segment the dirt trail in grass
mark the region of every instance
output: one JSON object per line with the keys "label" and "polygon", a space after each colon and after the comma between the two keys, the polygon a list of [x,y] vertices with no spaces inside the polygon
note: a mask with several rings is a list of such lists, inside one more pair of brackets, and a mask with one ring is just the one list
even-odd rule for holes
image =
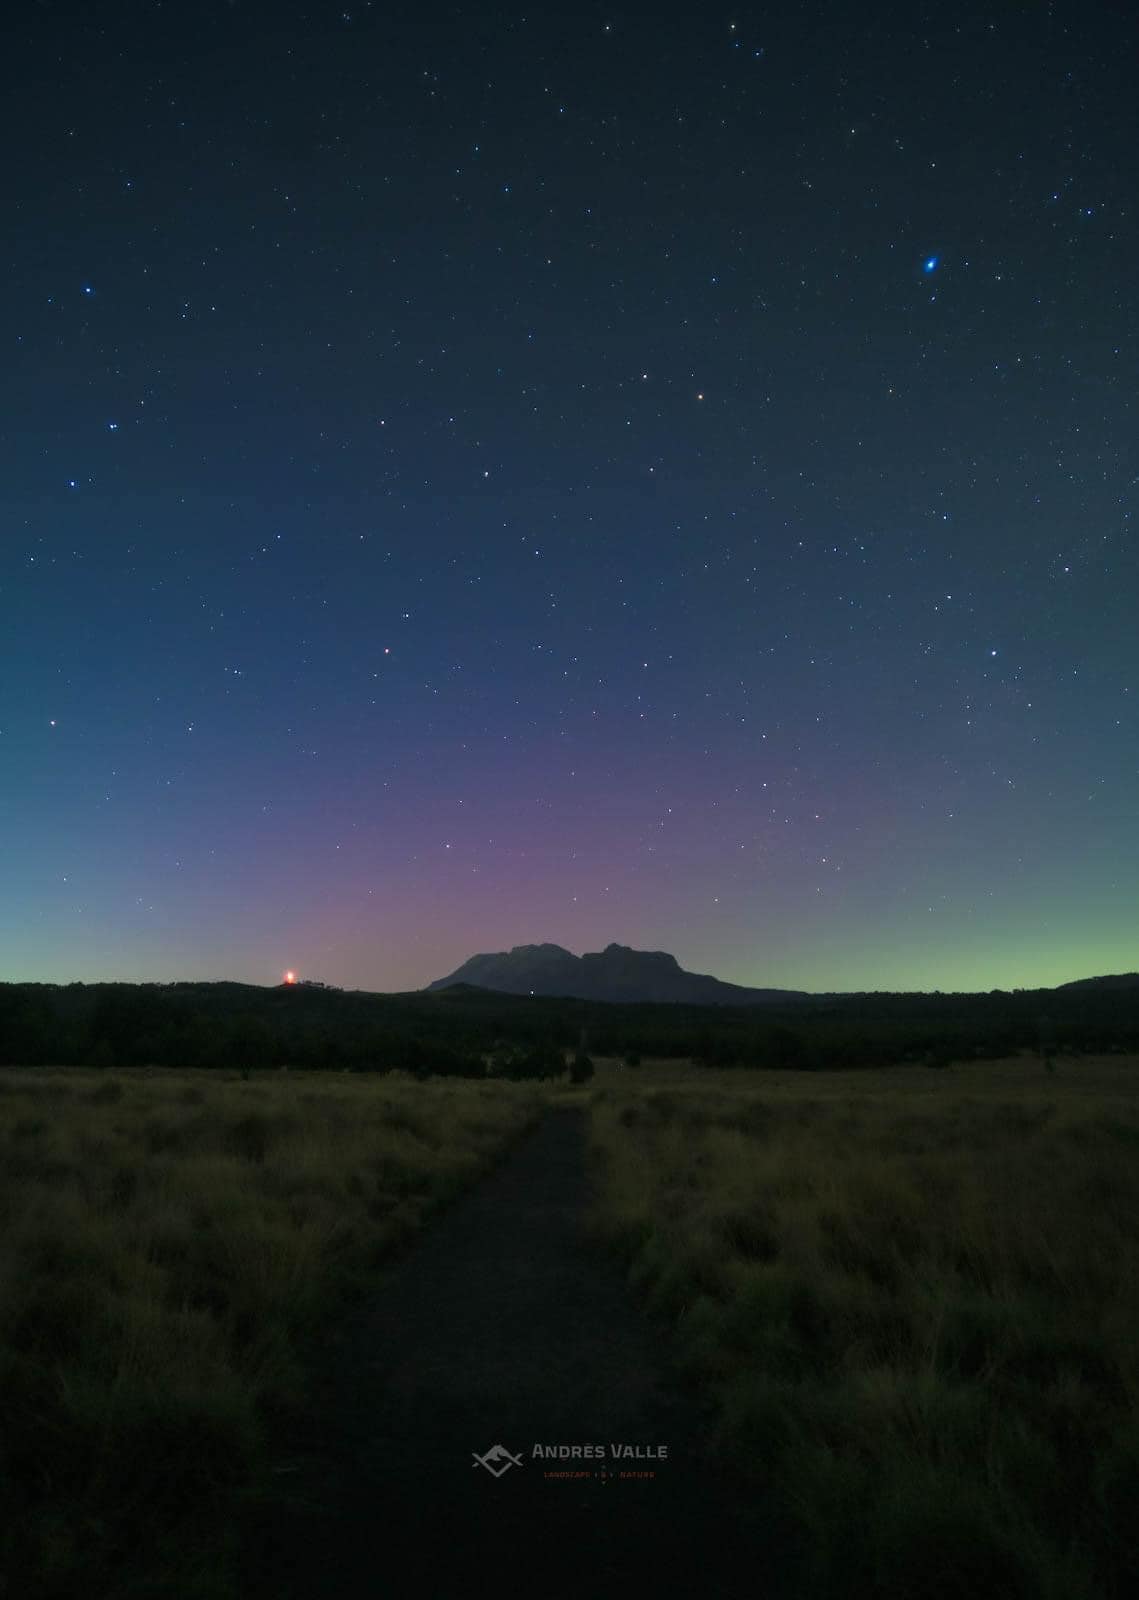
{"label": "dirt trail in grass", "polygon": [[[304,1464],[286,1477],[292,1502],[260,1516],[244,1535],[243,1596],[251,1600],[315,1600],[395,1595],[465,1597],[476,1586],[526,1597],[752,1595],[764,1577],[747,1558],[717,1484],[696,1453],[706,1420],[702,1407],[673,1382],[661,1336],[640,1312],[617,1266],[597,1254],[580,1235],[580,1221],[588,1195],[583,1112],[560,1107],[552,1110],[492,1174],[427,1227],[421,1243],[386,1275],[372,1302],[352,1312],[328,1348],[319,1378],[320,1416],[303,1444]],[[609,1461],[543,1462],[531,1456],[534,1443],[668,1445],[667,1462],[625,1462],[624,1469],[655,1470],[656,1478],[620,1480]],[[496,1478],[472,1460],[500,1443],[523,1461]],[[545,1479],[546,1470],[601,1471],[610,1478]]]}

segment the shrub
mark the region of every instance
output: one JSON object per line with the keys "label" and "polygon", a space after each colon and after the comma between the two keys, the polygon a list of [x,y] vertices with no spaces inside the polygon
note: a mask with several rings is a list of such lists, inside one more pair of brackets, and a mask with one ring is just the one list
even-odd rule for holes
{"label": "shrub", "polygon": [[590,1080],[594,1075],[595,1070],[593,1060],[585,1053],[580,1051],[575,1054],[571,1067],[571,1082],[575,1084],[582,1084]]}

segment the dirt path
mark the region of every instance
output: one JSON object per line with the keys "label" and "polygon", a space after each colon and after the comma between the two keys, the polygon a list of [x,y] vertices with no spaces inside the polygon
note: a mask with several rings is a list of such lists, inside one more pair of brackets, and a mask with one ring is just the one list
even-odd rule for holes
{"label": "dirt path", "polygon": [[[661,1338],[639,1311],[616,1266],[599,1257],[580,1236],[579,1222],[587,1196],[583,1112],[555,1108],[480,1185],[427,1228],[422,1242],[387,1275],[373,1300],[343,1324],[320,1377],[321,1415],[302,1468],[287,1479],[294,1503],[262,1517],[245,1539],[243,1596],[279,1600],[383,1600],[397,1594],[460,1600],[476,1585],[525,1597],[752,1595],[764,1576],[734,1543],[734,1525],[696,1451],[705,1421],[698,1406],[672,1383]],[[625,1469],[656,1470],[654,1479],[620,1479],[605,1461],[545,1462],[531,1456],[534,1443],[668,1446],[666,1462],[628,1462]],[[496,1478],[472,1459],[500,1444],[523,1461]],[[542,1474],[568,1468],[611,1475],[553,1480]]]}

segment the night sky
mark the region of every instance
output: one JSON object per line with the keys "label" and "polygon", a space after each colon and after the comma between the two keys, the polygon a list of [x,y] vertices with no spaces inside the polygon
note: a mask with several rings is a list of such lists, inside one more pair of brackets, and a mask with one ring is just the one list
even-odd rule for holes
{"label": "night sky", "polygon": [[277,3],[28,3],[6,27],[0,479],[0,978],[279,981],[284,968],[348,988],[418,988],[475,952],[552,939],[578,952],[619,940],[737,982],[824,990],[1030,986],[1139,967],[1139,570],[1134,539],[1139,460],[1138,14],[1131,3],[838,4],[498,10]]}

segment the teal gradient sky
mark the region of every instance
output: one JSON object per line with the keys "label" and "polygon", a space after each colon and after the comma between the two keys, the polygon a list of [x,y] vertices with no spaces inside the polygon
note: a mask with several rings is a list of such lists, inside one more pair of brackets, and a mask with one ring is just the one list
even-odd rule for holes
{"label": "teal gradient sky", "polygon": [[186,29],[173,8],[52,6],[23,17],[3,71],[21,148],[13,171],[0,390],[0,979],[278,979],[285,968],[349,988],[419,988],[478,951],[551,940],[579,952],[618,940],[735,982],[821,990],[1026,988],[1139,967],[1139,570],[1133,524],[1139,469],[1139,227],[1126,151],[1139,20],[1128,8],[1060,4],[1004,15],[823,3],[760,17],[688,9],[501,12],[206,5]]}

